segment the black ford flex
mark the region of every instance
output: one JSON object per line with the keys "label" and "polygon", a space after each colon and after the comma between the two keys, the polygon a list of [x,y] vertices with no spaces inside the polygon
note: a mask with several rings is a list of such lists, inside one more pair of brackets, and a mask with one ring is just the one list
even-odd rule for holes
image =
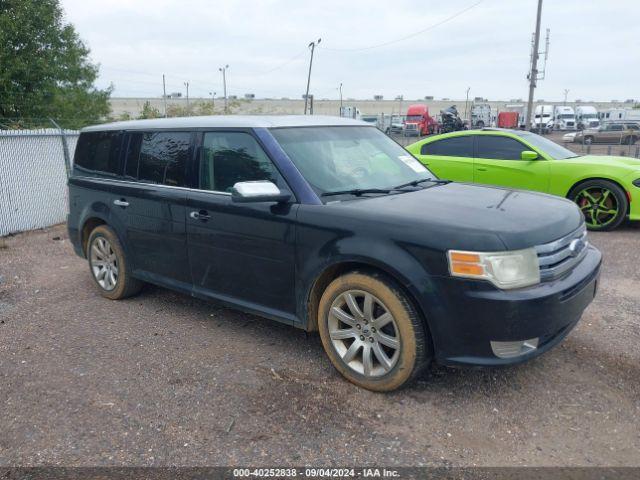
{"label": "black ford flex", "polygon": [[547,195],[449,182],[438,178],[378,129],[359,121],[320,116],[236,117],[216,116],[122,122],[86,128],[80,134],[69,184],[69,232],[77,254],[88,259],[91,274],[101,294],[113,300],[133,295],[147,282],[225,304],[320,334],[325,351],[335,367],[352,382],[371,390],[390,391],[413,379],[432,359],[444,365],[502,365],[525,361],[555,346],[570,332],[595,294],[602,254],[588,243],[582,214],[572,202]]}

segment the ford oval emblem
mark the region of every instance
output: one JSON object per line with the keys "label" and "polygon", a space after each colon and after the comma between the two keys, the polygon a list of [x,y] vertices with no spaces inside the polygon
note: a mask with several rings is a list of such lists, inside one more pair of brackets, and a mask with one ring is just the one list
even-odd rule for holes
{"label": "ford oval emblem", "polygon": [[576,257],[585,247],[585,242],[581,239],[574,239],[569,245],[569,247],[568,247],[571,257]]}

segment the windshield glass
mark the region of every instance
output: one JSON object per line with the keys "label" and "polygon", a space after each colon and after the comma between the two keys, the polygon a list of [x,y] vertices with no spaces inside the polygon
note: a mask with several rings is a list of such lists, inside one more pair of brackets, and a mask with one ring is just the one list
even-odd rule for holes
{"label": "windshield glass", "polygon": [[409,115],[406,117],[406,121],[420,121],[422,118],[422,116],[420,115]]}
{"label": "windshield glass", "polygon": [[574,115],[572,114],[562,114],[558,116],[558,117],[562,119],[570,119],[574,118]]}
{"label": "windshield glass", "polygon": [[368,127],[300,127],[271,129],[271,133],[285,152],[318,195],[331,192],[355,189],[390,189],[395,186],[414,181],[437,177],[399,145],[376,128]]}
{"label": "windshield glass", "polygon": [[578,155],[556,143],[544,137],[532,133],[524,132],[518,132],[517,135],[534,146],[553,158],[557,160],[577,157]]}

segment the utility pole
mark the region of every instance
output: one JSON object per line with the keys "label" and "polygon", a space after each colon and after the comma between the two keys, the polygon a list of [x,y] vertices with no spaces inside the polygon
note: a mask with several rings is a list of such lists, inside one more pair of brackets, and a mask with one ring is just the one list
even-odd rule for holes
{"label": "utility pole", "polygon": [[[467,109],[469,96],[470,88],[469,86],[466,91],[465,107],[464,114],[463,118],[467,119]],[[469,126],[471,123],[470,118],[469,121]]]}
{"label": "utility pole", "polygon": [[[543,0],[538,0],[536,23],[536,27],[534,36],[533,47],[531,58],[531,67],[529,75],[529,91],[527,107],[527,115],[525,127],[525,130],[529,130],[531,126],[531,121],[533,110],[533,100],[538,74],[537,63],[539,55],[539,41],[541,21],[542,5]],[[540,120],[542,123],[542,118]]]}
{"label": "utility pole", "polygon": [[312,41],[308,46],[311,50],[310,61],[309,67],[307,84],[305,98],[304,113],[306,116],[307,112],[308,99],[309,95],[310,80],[312,65],[314,52],[316,45],[320,43],[321,39],[320,38],[316,41]]}
{"label": "utility pole", "polygon": [[162,77],[163,89],[163,95],[164,115],[165,119],[167,116],[167,103],[166,98],[167,100],[166,91],[166,85],[165,80],[165,76],[163,73]]}
{"label": "utility pole", "polygon": [[219,68],[219,71],[222,72],[223,79],[224,101],[224,113],[227,114],[228,112],[228,100],[227,96],[226,79],[226,71],[229,67],[229,65],[228,64],[223,67]]}
{"label": "utility pole", "polygon": [[564,100],[563,105],[567,106],[566,105],[567,101],[567,97],[570,90],[568,89],[564,89]]}
{"label": "utility pole", "polygon": [[186,102],[187,106],[186,107],[188,117],[190,114],[189,93],[189,82],[187,81],[183,83],[186,87]]}
{"label": "utility pole", "polygon": [[343,105],[343,101],[342,88],[343,84],[341,82],[339,87],[340,99],[340,115],[342,115]]}

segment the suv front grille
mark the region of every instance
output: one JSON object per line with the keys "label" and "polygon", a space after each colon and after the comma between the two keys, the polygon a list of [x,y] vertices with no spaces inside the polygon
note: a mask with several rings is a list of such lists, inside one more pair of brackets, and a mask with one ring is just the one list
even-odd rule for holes
{"label": "suv front grille", "polygon": [[583,260],[587,253],[588,248],[587,233],[585,224],[582,224],[578,229],[566,236],[553,242],[541,245],[535,247],[539,260],[541,280],[546,281],[555,279],[566,273],[572,269]]}

